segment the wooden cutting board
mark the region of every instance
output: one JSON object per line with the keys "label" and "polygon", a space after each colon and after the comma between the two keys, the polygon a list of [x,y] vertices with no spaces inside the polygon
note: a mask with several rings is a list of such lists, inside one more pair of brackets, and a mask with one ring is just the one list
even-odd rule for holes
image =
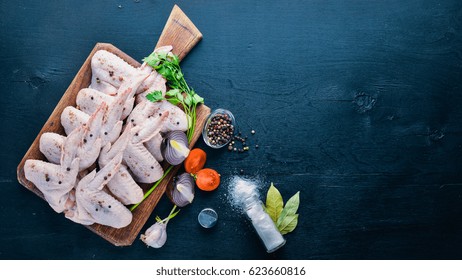
{"label": "wooden cutting board", "polygon": [[[64,94],[45,124],[24,156],[17,169],[18,181],[24,186],[36,194],[43,199],[43,194],[29,181],[25,178],[24,169],[24,164],[27,159],[33,159],[46,160],[39,150],[39,140],[42,134],[46,132],[53,132],[65,135],[64,130],[60,122],[60,116],[65,107],[70,106],[76,106],[76,96],[81,89],[89,86],[91,79],[91,59],[95,52],[99,50],[106,50],[113,53],[122,58],[134,67],[139,67],[141,64],[111,44],[105,43],[97,43]],[[86,227],[115,245],[120,246],[127,246],[132,244],[135,240],[163,194],[180,167],[177,166],[169,173],[152,193],[149,197],[144,200],[133,212],[133,220],[129,226],[121,229],[117,229],[97,224]],[[202,35],[186,15],[175,5],[169,17],[156,46],[172,45],[174,53],[182,60],[196,44],[202,39]],[[210,109],[204,105],[197,106],[197,117],[196,128],[190,146],[191,148],[199,138],[207,117],[210,113]],[[153,185],[151,183],[141,185],[145,192]],[[169,166],[165,164],[163,165],[164,171]]]}

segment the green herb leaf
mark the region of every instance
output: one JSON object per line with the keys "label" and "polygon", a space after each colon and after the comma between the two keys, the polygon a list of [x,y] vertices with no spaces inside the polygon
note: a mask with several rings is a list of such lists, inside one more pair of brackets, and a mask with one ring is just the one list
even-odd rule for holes
{"label": "green herb leaf", "polygon": [[176,94],[176,98],[181,102],[179,103],[183,103],[184,99],[184,97],[182,93],[178,90]]}
{"label": "green herb leaf", "polygon": [[146,96],[147,99],[152,102],[156,102],[161,100],[165,100],[165,99],[162,94],[162,92],[158,90],[159,91],[155,91],[148,94]]}
{"label": "green herb leaf", "polygon": [[169,53],[167,56],[172,63],[176,65],[179,65],[179,60],[178,56],[174,55],[173,53]]}
{"label": "green herb leaf", "polygon": [[192,104],[192,99],[190,95],[186,95],[185,99],[184,97],[184,102],[187,106],[191,106]]}
{"label": "green herb leaf", "polygon": [[160,59],[158,55],[158,53],[153,52],[153,53],[143,59],[143,62],[145,62],[152,67],[153,67],[157,66],[160,61]]}
{"label": "green herb leaf", "polygon": [[180,103],[180,99],[179,101],[176,97],[172,97],[165,99],[167,100],[172,104],[176,106],[177,105]]}
{"label": "green herb leaf", "polygon": [[172,89],[168,91],[167,91],[165,95],[168,96],[172,97],[176,97],[177,95],[177,93],[181,92],[177,89]]}
{"label": "green herb leaf", "polygon": [[168,67],[163,66],[163,67],[158,68],[157,71],[159,73],[163,76],[168,80],[172,80],[172,70]]}
{"label": "green herb leaf", "polygon": [[271,185],[267,193],[266,204],[266,211],[270,216],[274,222],[275,223],[276,223],[283,209],[283,199],[280,193],[275,186],[274,186],[272,182]]}
{"label": "green herb leaf", "polygon": [[296,214],[297,211],[299,206],[299,193],[301,192],[298,192],[290,198],[287,202],[284,208],[287,209],[287,214]]}
{"label": "green herb leaf", "polygon": [[288,215],[281,223],[279,227],[278,225],[278,229],[283,235],[293,231],[296,227],[298,223],[298,218],[299,214],[296,214],[292,215]]}
{"label": "green herb leaf", "polygon": [[166,51],[162,52],[157,52],[158,56],[161,60],[167,60],[167,58],[168,52],[164,52]]}
{"label": "green herb leaf", "polygon": [[204,103],[204,99],[197,94],[194,94],[193,97],[193,103],[195,104]]}
{"label": "green herb leaf", "polygon": [[[188,128],[187,133],[188,141],[191,141],[194,133],[196,118],[196,105],[200,103],[204,103],[204,99],[195,93],[187,84],[183,74],[179,65],[179,57],[170,52],[155,53],[155,52],[142,60],[152,67],[167,80],[167,84],[171,89],[166,95],[166,100],[175,105],[181,104],[188,117]],[[150,97],[149,100],[154,102],[165,99],[156,95]],[[186,96],[182,96],[184,92]]]}
{"label": "green herb leaf", "polygon": [[278,219],[276,224],[279,230],[283,222],[288,216],[295,215],[298,209],[299,205],[299,192],[298,192],[288,200]]}

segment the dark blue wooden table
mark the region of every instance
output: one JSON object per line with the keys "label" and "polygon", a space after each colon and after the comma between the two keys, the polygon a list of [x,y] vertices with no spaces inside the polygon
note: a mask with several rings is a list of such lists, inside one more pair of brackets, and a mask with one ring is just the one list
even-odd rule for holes
{"label": "dark blue wooden table", "polygon": [[[0,259],[7,259],[392,259],[450,259],[462,256],[462,2],[420,0],[354,1],[240,1],[26,1],[0,1],[0,122],[1,132],[0,207]],[[16,167],[96,42],[109,42],[139,60],[151,52],[175,2],[179,5],[203,33],[204,38],[181,64],[189,82],[211,108],[227,108],[234,113],[244,134],[249,135],[250,144],[261,147],[243,154],[208,149],[201,140],[198,145],[206,150],[209,156],[207,165],[222,173],[223,183],[217,191],[210,193],[198,192],[194,202],[168,224],[168,243],[161,249],[148,249],[139,239],[130,247],[118,248],[53,211],[46,203],[20,185],[16,179]],[[232,209],[228,201],[227,180],[242,169],[246,175],[259,178],[265,191],[273,181],[286,199],[300,189],[301,195],[299,227],[287,236],[287,244],[274,254],[267,254],[246,219]],[[197,214],[204,207],[216,208],[220,223],[211,230],[204,230],[197,224]],[[166,216],[172,204],[164,196],[144,229],[154,222],[155,215]]]}

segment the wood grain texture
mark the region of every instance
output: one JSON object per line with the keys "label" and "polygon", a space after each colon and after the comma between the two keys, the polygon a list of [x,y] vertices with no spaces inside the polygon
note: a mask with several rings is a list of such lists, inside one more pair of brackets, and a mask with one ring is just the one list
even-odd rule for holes
{"label": "wood grain texture", "polygon": [[[18,181],[24,186],[39,196],[43,199],[43,194],[29,181],[25,178],[24,169],[25,160],[32,159],[46,160],[39,150],[39,141],[42,134],[46,132],[53,132],[65,135],[63,127],[61,126],[60,119],[62,112],[67,106],[76,106],[76,96],[81,89],[89,86],[91,81],[91,59],[97,50],[105,50],[115,54],[123,59],[128,63],[135,67],[139,67],[141,64],[111,44],[105,43],[97,43],[84,63],[45,124],[24,156],[17,168]],[[95,224],[87,227],[92,231],[99,235],[113,244],[119,246],[124,246],[131,245],[137,236],[165,191],[167,186],[175,175],[179,167],[175,167],[163,180],[157,187],[133,212],[133,220],[127,227],[120,229],[116,229],[111,227]],[[202,35],[182,11],[175,5],[159,40],[157,46],[172,45],[174,53],[183,57],[193,48],[202,37]],[[197,116],[196,127],[190,146],[194,146],[200,136],[207,117],[210,113],[210,109],[204,105],[199,105],[196,112]],[[146,191],[153,185],[151,184],[141,184],[141,187]],[[164,171],[169,166],[165,164],[163,165]]]}
{"label": "wood grain texture", "polygon": [[181,9],[175,4],[174,7],[169,17],[161,35],[157,44],[156,48],[161,46],[170,45],[175,46],[175,55],[176,53],[181,61],[197,43],[203,38],[201,33],[189,18],[186,17]]}

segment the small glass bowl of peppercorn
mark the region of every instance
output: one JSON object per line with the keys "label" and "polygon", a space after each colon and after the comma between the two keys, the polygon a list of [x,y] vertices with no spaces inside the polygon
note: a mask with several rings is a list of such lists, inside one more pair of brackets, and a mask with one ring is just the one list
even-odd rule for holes
{"label": "small glass bowl of peppercorn", "polygon": [[219,148],[223,147],[229,143],[232,139],[234,134],[236,121],[232,113],[225,109],[216,109],[211,113],[207,119],[204,127],[202,133],[203,138],[205,143],[209,146],[213,148]]}

